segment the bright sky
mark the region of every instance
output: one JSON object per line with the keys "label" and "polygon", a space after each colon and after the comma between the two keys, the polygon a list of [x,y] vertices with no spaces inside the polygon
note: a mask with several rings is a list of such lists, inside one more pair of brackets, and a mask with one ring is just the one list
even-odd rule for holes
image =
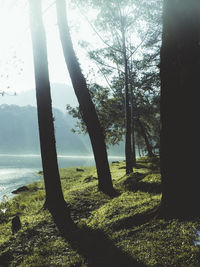
{"label": "bright sky", "polygon": [[[5,91],[8,93],[24,91],[33,89],[35,86],[31,37],[30,35],[29,22],[29,9],[28,0],[0,0],[0,92]],[[63,83],[71,86],[71,83],[64,59],[58,31],[56,15],[55,0],[42,0],[43,8],[43,19],[45,27],[47,40],[48,56],[50,80],[51,83]],[[92,70],[94,76],[90,75],[90,81],[91,81],[106,85],[106,81],[102,76],[98,75],[98,67],[87,59],[87,52],[77,44],[80,41],[90,41],[90,49],[105,46],[101,40],[94,31],[82,15],[84,13],[72,8],[70,4],[67,8],[68,20],[71,32],[73,44],[78,58],[85,76],[86,78],[88,74]],[[87,17],[91,20],[97,15],[93,10],[87,10]],[[138,41],[136,35],[133,35],[134,41]]]}
{"label": "bright sky", "polygon": [[[18,92],[31,89],[35,86],[33,65],[32,48],[29,25],[29,11],[28,0],[0,0],[0,80],[0,91],[14,92],[14,91]],[[51,83],[60,83],[71,84],[68,74],[63,55],[58,33],[56,16],[55,5],[48,8],[55,0],[42,0],[44,13],[43,17],[45,25],[48,50],[48,55],[50,79]],[[91,30],[87,23],[82,20],[80,15],[71,9],[68,13],[70,24],[72,26],[72,30],[76,27],[75,22],[71,21],[71,18],[79,18],[79,27],[81,24],[81,30],[72,35],[74,44],[80,40],[85,38],[89,39],[94,38]],[[78,57],[84,59],[85,57],[80,50]]]}

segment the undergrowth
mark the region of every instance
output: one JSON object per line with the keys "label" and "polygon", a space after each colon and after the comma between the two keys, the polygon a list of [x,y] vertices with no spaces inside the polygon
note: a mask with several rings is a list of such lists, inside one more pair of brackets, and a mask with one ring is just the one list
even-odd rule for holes
{"label": "undergrowth", "polygon": [[[155,266],[189,266],[196,267],[200,266],[199,247],[193,244],[196,237],[196,230],[200,228],[200,221],[186,221],[162,219],[156,216],[161,197],[161,183],[159,169],[159,160],[144,158],[137,159],[137,165],[132,175],[125,175],[125,162],[118,162],[111,164],[111,169],[114,187],[118,193],[116,197],[110,197],[97,190],[97,175],[94,167],[80,167],[85,171],[77,172],[75,168],[60,169],[61,180],[64,196],[71,209],[71,215],[76,225],[76,229],[69,233],[66,237],[62,237],[54,223],[48,211],[42,209],[45,198],[45,194],[43,180],[28,186],[29,190],[18,195],[8,201],[4,200],[0,205],[0,266],[61,266],[104,267]],[[17,215],[21,218],[22,228],[13,236],[11,229],[11,219]]]}

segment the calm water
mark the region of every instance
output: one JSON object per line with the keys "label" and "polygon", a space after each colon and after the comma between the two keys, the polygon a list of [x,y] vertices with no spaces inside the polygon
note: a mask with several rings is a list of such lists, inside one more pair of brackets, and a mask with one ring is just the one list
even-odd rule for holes
{"label": "calm water", "polygon": [[[10,193],[19,187],[33,182],[41,179],[41,176],[37,175],[38,170],[42,170],[41,159],[40,155],[16,155],[0,154],[0,202],[4,195],[10,197],[14,195]],[[58,156],[58,160],[59,168],[62,168],[72,166],[90,166],[94,165],[94,160],[92,156]],[[108,157],[110,162],[116,160],[123,160],[123,157],[112,157]]]}

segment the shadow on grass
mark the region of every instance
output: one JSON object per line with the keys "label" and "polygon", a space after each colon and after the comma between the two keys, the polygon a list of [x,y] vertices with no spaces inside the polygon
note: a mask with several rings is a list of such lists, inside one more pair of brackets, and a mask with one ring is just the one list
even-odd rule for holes
{"label": "shadow on grass", "polygon": [[154,183],[156,182],[152,183],[144,182],[140,181],[142,182],[133,182],[127,185],[126,186],[127,189],[134,192],[139,191],[146,192],[154,194],[160,194],[161,192],[161,184],[159,183]]}
{"label": "shadow on grass", "polygon": [[130,184],[134,182],[138,182],[145,178],[149,173],[143,173],[135,172],[131,174],[130,173],[129,178],[128,176],[124,182],[124,184]]}
{"label": "shadow on grass", "polygon": [[[102,231],[98,230],[93,230],[85,226],[78,227],[78,226],[71,222],[66,224],[62,223],[54,214],[53,219],[65,240],[70,243],[71,247],[84,257],[84,261],[88,267],[135,267],[133,266],[140,267],[145,267],[145,265],[137,261],[114,245],[114,244]],[[78,263],[74,266],[82,266],[81,263]]]}
{"label": "shadow on grass", "polygon": [[159,206],[149,210],[148,210],[142,213],[133,215],[133,216],[119,220],[112,226],[114,230],[126,229],[131,228],[133,227],[142,225],[150,221],[155,218],[157,218],[157,214],[158,212]]}
{"label": "shadow on grass", "polygon": [[155,172],[159,172],[160,166],[160,159],[157,157],[153,158],[149,158],[148,160],[138,160],[135,168],[137,169],[146,168]]}
{"label": "shadow on grass", "polygon": [[127,178],[123,183],[124,187],[125,185],[126,190],[132,191],[134,192],[139,191],[146,192],[154,194],[158,194],[161,193],[161,183],[157,182],[148,182],[142,181],[146,176],[147,175],[152,173],[139,173],[135,172],[137,173],[133,173],[133,175]]}
{"label": "shadow on grass", "polygon": [[7,253],[2,253],[0,257],[0,266],[5,267],[11,266],[10,265],[11,261],[12,263],[13,257],[9,252],[5,252]]}
{"label": "shadow on grass", "polygon": [[126,166],[121,166],[123,167],[119,167],[118,169],[126,169]]}

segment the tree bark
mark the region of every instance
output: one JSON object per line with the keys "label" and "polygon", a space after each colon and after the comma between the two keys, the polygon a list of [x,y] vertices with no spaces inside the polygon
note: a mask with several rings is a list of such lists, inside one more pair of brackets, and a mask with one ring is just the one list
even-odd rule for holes
{"label": "tree bark", "polygon": [[131,115],[130,100],[129,93],[128,74],[128,67],[126,50],[126,46],[125,31],[123,25],[122,26],[121,30],[122,36],[123,54],[124,62],[124,66],[125,78],[124,76],[125,82],[125,126],[126,130],[125,137],[125,148],[126,168],[126,174],[129,174],[133,172],[133,157],[131,143]]}
{"label": "tree bark", "polygon": [[141,156],[141,152],[139,144],[137,147],[138,147],[138,152],[140,158]]}
{"label": "tree bark", "polygon": [[58,24],[63,51],[68,70],[70,75],[74,90],[78,100],[83,120],[85,122],[92,146],[93,151],[97,170],[98,178],[98,186],[99,190],[109,194],[113,194],[114,190],[113,188],[109,165],[108,160],[105,142],[105,138],[93,103],[84,77],[74,51],[69,29],[67,22],[66,5],[64,0],[57,0],[56,3]]}
{"label": "tree bark", "polygon": [[199,1],[193,0],[189,1],[185,0],[165,0],[163,8],[163,28],[160,71],[161,81],[161,146],[160,150],[161,160],[162,190],[161,212],[169,216],[176,217],[191,217],[200,215],[200,209],[199,204],[200,200],[199,187],[199,160],[197,155],[193,158],[194,152],[199,145],[200,128],[198,124],[199,118],[199,110],[200,66],[200,5]]}
{"label": "tree bark", "polygon": [[145,129],[144,125],[142,123],[139,118],[137,120],[141,130],[141,133],[144,139],[147,150],[148,156],[150,157],[154,157],[154,155],[152,151],[152,147],[150,143],[146,132]]}
{"label": "tree bark", "polygon": [[135,139],[135,128],[134,113],[134,108],[133,93],[133,89],[131,84],[131,95],[130,93],[131,99],[131,129],[132,145],[132,162],[133,160],[132,164],[134,164],[131,166],[135,167],[136,165],[136,154]]}
{"label": "tree bark", "polygon": [[46,198],[45,207],[51,211],[56,210],[63,210],[63,207],[66,207],[66,203],[63,196],[60,179],[58,167],[55,140],[53,120],[50,87],[48,68],[47,53],[46,43],[45,32],[42,19],[41,4],[41,0],[29,0],[30,10],[30,21],[33,53],[35,76],[37,106],[39,131],[41,154],[43,170],[46,194]]}

